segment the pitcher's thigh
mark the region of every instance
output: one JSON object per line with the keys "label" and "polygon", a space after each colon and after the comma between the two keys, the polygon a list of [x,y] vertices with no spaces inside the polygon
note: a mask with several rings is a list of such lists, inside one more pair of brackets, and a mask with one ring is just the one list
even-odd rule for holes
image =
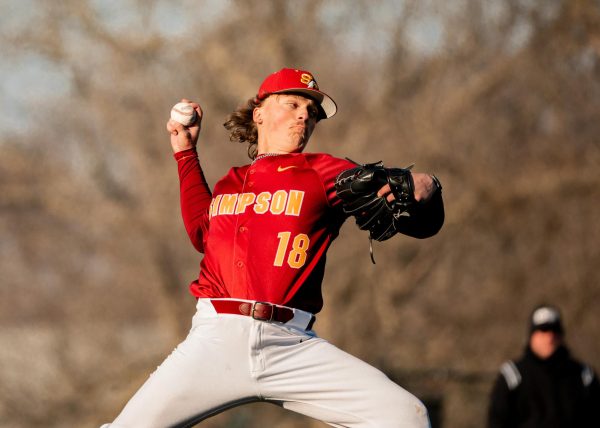
{"label": "pitcher's thigh", "polygon": [[336,427],[372,428],[426,428],[430,426],[426,408],[415,396],[393,382],[381,371],[319,338],[315,338],[299,344],[285,359],[277,358],[283,364],[275,364],[269,368],[271,376],[267,377],[266,386],[269,398],[281,403],[285,408],[316,418]]}
{"label": "pitcher's thigh", "polygon": [[194,328],[187,337],[157,369],[131,399],[113,423],[110,428],[143,427],[147,428],[173,426],[187,420],[200,418],[204,415],[210,415],[241,402],[251,401],[253,392],[248,374],[249,369],[247,348],[237,349],[236,340],[227,340],[225,331],[216,338],[213,329],[228,330],[232,337],[236,327],[220,321],[213,326],[209,320],[206,326],[201,325]]}

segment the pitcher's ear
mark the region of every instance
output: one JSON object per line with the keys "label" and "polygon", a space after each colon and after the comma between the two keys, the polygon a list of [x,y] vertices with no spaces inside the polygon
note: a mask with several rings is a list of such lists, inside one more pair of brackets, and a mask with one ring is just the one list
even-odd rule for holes
{"label": "pitcher's ear", "polygon": [[262,115],[262,110],[260,107],[256,107],[253,111],[253,121],[258,124],[262,124],[263,120]]}

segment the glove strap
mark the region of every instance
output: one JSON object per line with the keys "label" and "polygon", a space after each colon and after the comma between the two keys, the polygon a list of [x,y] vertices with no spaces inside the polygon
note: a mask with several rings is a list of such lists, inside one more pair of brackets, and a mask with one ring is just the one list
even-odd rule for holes
{"label": "glove strap", "polygon": [[374,257],[373,247],[372,242],[372,238],[373,237],[369,236],[369,240],[370,254],[371,260],[373,264],[376,264]]}
{"label": "glove strap", "polygon": [[436,176],[432,174],[432,175],[429,176],[432,178],[434,184],[437,188],[438,191],[441,191],[442,189],[442,185],[440,181]]}

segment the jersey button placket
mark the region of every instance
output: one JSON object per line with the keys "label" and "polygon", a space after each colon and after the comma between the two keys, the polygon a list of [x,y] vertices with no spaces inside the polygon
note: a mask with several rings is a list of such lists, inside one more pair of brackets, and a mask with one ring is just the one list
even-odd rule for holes
{"label": "jersey button placket", "polygon": [[[250,205],[240,212],[238,214],[236,233],[236,238],[235,255],[233,261],[235,268],[236,276],[239,286],[244,287],[248,290],[252,287],[248,282],[248,273],[246,267],[248,260],[250,242],[249,241],[249,229],[247,225],[252,216],[252,206]],[[242,192],[251,192],[256,183],[256,177],[258,170],[255,166],[248,170],[242,186]]]}
{"label": "jersey button placket", "polygon": [[247,254],[247,248],[248,244],[247,239],[247,235],[248,227],[243,225],[238,227],[237,248],[239,257],[235,264],[238,269],[244,269],[246,264],[244,258]]}

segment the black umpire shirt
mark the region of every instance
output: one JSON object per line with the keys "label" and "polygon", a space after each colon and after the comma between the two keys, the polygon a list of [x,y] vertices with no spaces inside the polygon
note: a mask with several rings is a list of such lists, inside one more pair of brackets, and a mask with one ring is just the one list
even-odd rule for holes
{"label": "black umpire shirt", "polygon": [[503,364],[493,387],[488,415],[488,428],[600,428],[600,383],[591,368],[571,358],[569,351],[563,345],[550,358],[543,360],[537,357],[528,346],[522,358],[515,362],[509,361]]}

